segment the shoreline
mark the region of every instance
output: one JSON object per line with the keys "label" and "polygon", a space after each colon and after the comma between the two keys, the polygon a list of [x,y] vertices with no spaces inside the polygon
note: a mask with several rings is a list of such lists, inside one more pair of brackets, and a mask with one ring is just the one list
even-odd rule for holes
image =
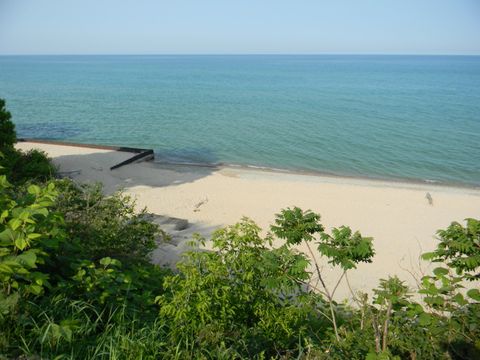
{"label": "shoreline", "polygon": [[332,172],[321,170],[310,170],[279,168],[266,166],[242,164],[228,163],[221,162],[217,163],[209,163],[165,161],[155,157],[157,154],[154,149],[141,148],[112,145],[81,143],[59,140],[40,139],[30,138],[18,138],[19,142],[77,147],[125,152],[138,153],[153,151],[154,155],[153,159],[147,159],[151,162],[160,166],[173,166],[202,168],[222,170],[223,169],[234,169],[258,171],[267,173],[306,176],[310,176],[340,180],[365,181],[384,185],[390,183],[399,185],[400,187],[423,186],[431,186],[448,189],[463,189],[476,191],[480,190],[480,184],[476,185],[470,183],[412,178],[403,178],[384,176],[339,174]]}
{"label": "shoreline", "polygon": [[432,187],[443,189],[480,191],[480,185],[469,184],[453,182],[445,182],[434,180],[428,180],[404,178],[398,178],[380,177],[364,175],[353,175],[337,174],[320,170],[316,171],[312,170],[288,169],[276,168],[263,166],[223,163],[211,164],[205,163],[158,161],[154,159],[151,163],[157,164],[161,167],[188,167],[212,169],[223,170],[256,171],[264,173],[281,174],[296,176],[314,177],[335,180],[342,180],[354,182],[367,182],[380,185],[394,184],[400,187]]}

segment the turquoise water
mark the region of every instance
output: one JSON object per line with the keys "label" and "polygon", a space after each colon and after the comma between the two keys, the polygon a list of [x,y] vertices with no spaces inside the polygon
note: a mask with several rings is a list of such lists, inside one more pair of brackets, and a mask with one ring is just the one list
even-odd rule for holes
{"label": "turquoise water", "polygon": [[423,180],[463,184],[480,185],[480,57],[444,56],[322,56],[18,56],[0,57],[0,96],[6,99],[20,136],[66,140],[79,142],[155,148],[158,161],[212,163],[223,163],[331,173],[341,175]]}

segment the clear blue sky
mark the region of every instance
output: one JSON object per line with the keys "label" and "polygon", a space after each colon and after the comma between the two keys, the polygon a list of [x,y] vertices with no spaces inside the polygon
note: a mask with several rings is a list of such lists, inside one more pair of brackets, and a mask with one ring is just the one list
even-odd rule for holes
{"label": "clear blue sky", "polygon": [[398,53],[421,54],[480,54],[480,0],[251,0],[4,0],[0,0],[0,54],[144,54],[267,53]]}

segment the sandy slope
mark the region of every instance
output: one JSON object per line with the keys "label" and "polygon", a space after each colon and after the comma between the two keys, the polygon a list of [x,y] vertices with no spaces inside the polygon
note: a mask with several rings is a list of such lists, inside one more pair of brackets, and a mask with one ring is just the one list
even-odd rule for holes
{"label": "sandy slope", "polygon": [[[137,197],[139,205],[148,207],[151,212],[187,219],[193,225],[188,229],[175,233],[175,243],[153,254],[156,261],[162,263],[174,262],[179,252],[185,248],[185,240],[195,230],[207,236],[215,228],[236,222],[243,216],[249,216],[265,229],[272,223],[275,213],[288,206],[298,206],[304,209],[311,209],[321,214],[323,222],[327,228],[345,224],[373,238],[377,254],[372,264],[363,264],[349,276],[350,282],[355,289],[366,290],[377,286],[378,279],[395,273],[414,286],[414,280],[404,268],[418,272],[418,256],[420,252],[433,249],[436,241],[434,235],[437,229],[444,228],[452,221],[460,221],[468,217],[480,218],[480,189],[470,189],[356,179],[279,173],[231,168],[218,169],[180,166],[161,166],[150,163],[133,164],[110,172],[109,167],[129,157],[129,153],[44,144],[21,143],[17,146],[22,149],[39,148],[46,151],[60,167],[62,171],[81,170],[81,173],[73,173],[72,177],[80,181],[102,181],[109,192],[122,188]],[[324,264],[325,277],[333,284],[338,273]],[[342,286],[337,293],[340,298],[348,294],[346,287]],[[426,197],[428,191],[434,201],[431,206]]]}

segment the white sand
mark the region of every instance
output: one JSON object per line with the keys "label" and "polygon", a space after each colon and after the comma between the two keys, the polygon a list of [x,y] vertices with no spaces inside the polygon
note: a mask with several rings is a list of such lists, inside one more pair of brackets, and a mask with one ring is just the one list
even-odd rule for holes
{"label": "white sand", "polygon": [[[452,221],[461,221],[468,217],[480,218],[480,189],[459,188],[346,178],[278,173],[233,168],[215,169],[179,166],[161,166],[150,163],[139,163],[126,166],[110,172],[109,167],[130,157],[129,153],[64,146],[30,143],[19,143],[18,148],[25,149],[38,148],[47,152],[60,167],[61,171],[82,170],[74,178],[80,181],[102,181],[109,192],[122,188],[137,197],[139,205],[146,206],[153,213],[188,219],[193,226],[182,233],[185,238],[195,230],[207,236],[217,227],[235,223],[243,216],[249,216],[266,230],[273,221],[275,213],[288,206],[297,206],[320,213],[327,229],[336,226],[347,225],[367,236],[373,236],[376,255],[372,264],[363,264],[349,276],[352,286],[359,290],[367,290],[376,287],[380,278],[396,274],[413,286],[415,282],[405,268],[418,272],[419,254],[433,249],[436,243],[435,236],[436,230],[447,227]],[[162,263],[175,261],[169,252],[161,249],[154,254],[156,261]],[[330,284],[334,283],[339,272],[330,269],[324,263],[324,275]],[[343,286],[337,292],[339,299],[348,295],[347,288]],[[184,241],[170,246],[177,252],[184,248]],[[431,194],[434,205],[430,205],[426,197],[427,192]]]}

